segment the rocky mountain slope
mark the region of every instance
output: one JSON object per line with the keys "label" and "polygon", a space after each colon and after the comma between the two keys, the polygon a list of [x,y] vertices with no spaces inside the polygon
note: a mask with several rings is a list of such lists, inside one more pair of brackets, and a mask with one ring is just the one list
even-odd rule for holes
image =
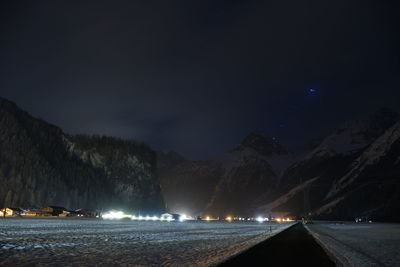
{"label": "rocky mountain slope", "polygon": [[344,219],[353,219],[357,217],[371,217],[384,220],[394,220],[387,211],[391,203],[396,203],[399,196],[399,169],[395,162],[400,155],[400,151],[397,147],[397,141],[396,127],[399,117],[396,113],[383,108],[366,119],[347,123],[324,138],[316,148],[300,161],[289,168],[281,177],[279,186],[276,191],[263,199],[264,205],[259,204],[259,212],[270,213],[276,212],[290,215],[303,216],[307,213],[311,213],[315,218]]}
{"label": "rocky mountain slope", "polygon": [[376,140],[359,156],[352,163],[350,167],[345,174],[334,181],[323,201],[324,205],[315,211],[316,215],[321,215],[321,217],[331,218],[340,216],[349,218],[354,217],[366,217],[384,221],[400,221],[400,216],[396,211],[400,205],[400,121],[387,130]]}
{"label": "rocky mountain slope", "polygon": [[[160,169],[160,179],[167,204],[172,211],[217,216],[225,216],[229,214],[245,214],[250,215],[254,210],[253,200],[277,187],[280,172],[293,160],[293,156],[279,145],[276,141],[267,136],[253,133],[248,136],[234,149],[213,160],[203,161],[193,161],[185,160],[167,168]],[[165,161],[160,157],[159,164],[165,167]]]}
{"label": "rocky mountain slope", "polygon": [[400,221],[400,216],[393,212],[400,204],[400,129],[399,114],[387,109],[381,109],[365,119],[347,122],[323,138],[309,151],[303,155],[294,155],[283,148],[273,139],[261,134],[250,134],[237,147],[215,159],[207,161],[189,161],[182,158],[170,165],[161,163],[163,167],[159,172],[166,200],[172,210],[177,212],[184,211],[189,213],[218,216],[236,215],[240,216],[279,215],[302,217],[308,214],[315,218],[351,220],[358,217],[387,221]]}
{"label": "rocky mountain slope", "polygon": [[287,151],[275,140],[265,135],[253,133],[249,135],[235,148],[215,160],[221,167],[222,171],[211,198],[204,212],[221,216],[240,214],[243,216],[253,216],[254,210],[254,200],[265,194],[269,194],[275,191],[279,181],[280,174],[294,159],[293,155]]}
{"label": "rocky mountain slope", "polygon": [[4,99],[0,99],[0,206],[39,207],[46,205],[57,205],[73,209],[82,207],[90,209],[102,209],[115,208],[139,211],[160,212],[164,210],[164,206],[156,173],[156,154],[146,146],[132,141],[126,141],[110,137],[82,136],[74,136],[63,133],[61,129],[31,116],[20,109],[13,103]]}
{"label": "rocky mountain slope", "polygon": [[385,221],[400,221],[400,216],[395,211],[400,204],[400,123],[398,114],[385,108],[364,119],[346,123],[323,138],[305,155],[295,155],[284,148],[274,139],[262,134],[250,134],[235,148],[212,160],[192,161],[172,152],[156,154],[144,144],[108,137],[65,134],[60,128],[30,116],[11,102],[0,98],[0,206],[39,207],[46,205],[57,205],[69,208],[107,209],[115,208],[144,213],[159,213],[165,210],[164,200],[171,212],[195,215],[208,215],[224,217],[228,215],[249,216],[281,214],[300,217],[310,213],[313,218],[350,220],[359,217]]}

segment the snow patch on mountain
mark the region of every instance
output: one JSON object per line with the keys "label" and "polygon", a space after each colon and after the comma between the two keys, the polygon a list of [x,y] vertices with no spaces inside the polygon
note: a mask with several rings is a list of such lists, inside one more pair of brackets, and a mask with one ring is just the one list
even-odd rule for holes
{"label": "snow patch on mountain", "polygon": [[219,157],[216,161],[220,163],[224,170],[224,177],[227,177],[232,170],[245,165],[248,164],[249,160],[254,160],[256,159],[265,161],[266,164],[268,164],[272,171],[278,176],[284,171],[291,165],[295,162],[295,156],[289,153],[285,154],[271,154],[267,156],[261,154],[257,151],[249,147],[247,147],[240,150],[234,150],[224,154],[223,156]]}
{"label": "snow patch on mountain", "polygon": [[314,213],[318,215],[321,214],[326,213],[330,213],[335,206],[345,199],[346,198],[342,196],[324,205],[318,209],[318,210]]}
{"label": "snow patch on mountain", "polygon": [[391,148],[394,142],[400,139],[400,120],[388,130],[380,137],[376,141],[370,145],[362,155],[356,159],[352,165],[351,169],[348,173],[338,180],[338,183],[335,183],[328,194],[327,193],[326,199],[331,197],[352,183],[367,166],[374,164],[387,154]]}
{"label": "snow patch on mountain", "polygon": [[296,195],[302,191],[305,188],[309,186],[317,180],[319,179],[319,177],[315,177],[315,178],[310,179],[293,188],[288,192],[272,202],[260,207],[260,210],[267,211],[271,211],[280,206],[281,206],[289,201]]}
{"label": "snow patch on mountain", "polygon": [[338,154],[347,155],[352,154],[357,151],[367,146],[371,140],[365,135],[366,130],[368,132],[369,124],[363,121],[355,121],[347,123],[343,126],[335,131],[324,139],[319,146],[312,151],[307,157],[306,159],[310,159],[314,157],[333,156]]}
{"label": "snow patch on mountain", "polygon": [[323,140],[306,158],[306,160],[316,157],[325,157],[323,156],[331,157],[337,155],[351,155],[367,147],[377,138],[383,134],[383,132],[392,126],[399,120],[399,114],[389,109],[382,108],[373,114],[368,119],[349,121],[344,124],[325,138]]}

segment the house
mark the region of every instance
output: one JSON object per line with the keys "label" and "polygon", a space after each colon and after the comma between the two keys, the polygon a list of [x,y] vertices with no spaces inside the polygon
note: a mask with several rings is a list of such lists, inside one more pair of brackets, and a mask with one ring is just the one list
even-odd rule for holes
{"label": "house", "polygon": [[96,213],[88,210],[82,209],[78,209],[74,211],[75,216],[82,217],[95,217],[96,215]]}
{"label": "house", "polygon": [[161,215],[160,218],[162,220],[170,221],[174,220],[174,216],[172,214],[168,213],[165,213]]}
{"label": "house", "polygon": [[22,211],[23,210],[19,208],[15,208],[9,207],[11,208],[5,208],[1,209],[0,214],[2,216],[20,216]]}
{"label": "house", "polygon": [[57,216],[61,217],[65,217],[70,216],[71,212],[66,210],[63,210],[62,213],[61,213]]}
{"label": "house", "polygon": [[42,216],[42,212],[40,210],[36,209],[33,209],[29,210],[25,212],[25,216],[33,217],[34,216]]}
{"label": "house", "polygon": [[[60,214],[65,214],[64,211],[67,212],[69,211],[66,208],[57,206],[47,206],[43,208],[42,207],[41,212],[42,212],[44,216],[59,216]],[[60,215],[62,216],[64,215]]]}

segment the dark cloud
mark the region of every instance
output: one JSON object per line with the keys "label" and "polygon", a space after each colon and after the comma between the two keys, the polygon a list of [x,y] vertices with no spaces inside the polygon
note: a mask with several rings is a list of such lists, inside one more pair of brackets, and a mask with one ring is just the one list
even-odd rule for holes
{"label": "dark cloud", "polygon": [[[260,131],[275,136],[287,146],[296,147],[334,127],[337,123],[360,116],[384,105],[397,109],[399,100],[399,4],[393,1],[135,1],[34,1],[1,3],[0,88],[1,95],[15,101],[33,114],[61,126],[65,131],[73,133],[98,133],[142,140],[157,149],[173,149],[193,158],[204,158],[216,155],[233,146],[246,134],[253,131]],[[310,95],[308,88],[315,88],[318,93]]]}

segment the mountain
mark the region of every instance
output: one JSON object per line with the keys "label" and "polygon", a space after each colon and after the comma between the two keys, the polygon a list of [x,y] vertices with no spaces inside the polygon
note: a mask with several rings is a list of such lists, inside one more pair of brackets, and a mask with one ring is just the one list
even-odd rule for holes
{"label": "mountain", "polygon": [[162,171],[170,169],[174,167],[180,163],[184,162],[186,159],[181,155],[173,151],[164,152],[162,151],[158,151],[157,154],[157,169]]}
{"label": "mountain", "polygon": [[399,115],[390,109],[382,108],[367,118],[360,120],[348,121],[323,139],[317,147],[308,155],[308,159],[315,157],[319,157],[341,155],[350,155],[355,153],[366,147],[383,133],[387,129],[399,119]]}
{"label": "mountain", "polygon": [[231,151],[240,151],[248,149],[251,149],[255,151],[261,155],[268,156],[281,155],[285,155],[289,152],[283,148],[275,139],[270,137],[263,134],[255,133],[250,133],[249,135],[245,137],[241,144],[236,147]]}
{"label": "mountain", "polygon": [[73,209],[81,207],[91,209],[103,209],[114,208],[147,212],[163,212],[164,206],[156,171],[156,154],[145,145],[132,141],[127,141],[111,137],[72,135],[65,134],[61,129],[44,121],[34,118],[11,102],[5,99],[0,98],[0,206],[39,207],[46,205],[55,205]]}
{"label": "mountain", "polygon": [[274,193],[264,197],[261,202],[257,203],[259,212],[268,213],[276,213],[298,216],[310,212],[315,218],[338,219],[353,219],[357,217],[371,217],[386,220],[393,220],[394,217],[389,215],[388,210],[392,203],[398,203],[399,189],[399,179],[396,179],[400,174],[396,161],[400,153],[397,147],[398,143],[397,127],[399,118],[399,114],[387,109],[381,109],[367,119],[354,121],[346,123],[321,140],[317,146],[301,160],[289,167],[282,175],[277,189]]}
{"label": "mountain", "polygon": [[348,218],[355,217],[368,217],[383,221],[400,221],[400,216],[396,211],[400,205],[400,121],[391,127],[366,149],[351,165],[346,174],[335,180],[324,199],[324,205],[314,212],[318,215],[327,218],[337,217],[339,216]]}
{"label": "mountain", "polygon": [[64,206],[71,209],[81,208],[94,209],[124,209],[143,214],[160,213],[168,209],[173,212],[224,217],[228,215],[249,216],[279,214],[299,217],[310,213],[313,218],[349,220],[360,217],[384,221],[400,221],[400,215],[395,212],[400,204],[400,119],[398,114],[388,109],[381,109],[365,119],[347,122],[313,144],[306,154],[295,154],[282,147],[275,139],[263,134],[251,133],[236,146],[215,159],[197,161],[189,160],[174,152],[155,152],[145,145],[137,142],[102,136],[72,135],[64,133],[61,129],[42,120],[34,118],[8,100],[0,98],[0,206],[39,207],[46,205]]}
{"label": "mountain", "polygon": [[221,167],[222,171],[211,198],[204,212],[221,216],[229,214],[240,214],[243,216],[253,216],[255,207],[254,200],[265,194],[268,194],[274,191],[279,181],[280,174],[294,159],[293,155],[287,151],[274,139],[268,136],[261,134],[251,133],[235,148],[215,160]]}
{"label": "mountain", "polygon": [[172,211],[215,216],[235,215],[240,216],[275,215],[301,217],[307,214],[317,219],[344,220],[352,220],[357,217],[385,221],[400,221],[400,216],[395,211],[400,204],[400,115],[389,109],[381,109],[366,118],[347,122],[312,144],[308,152],[295,154],[283,148],[275,139],[262,134],[252,133],[245,137],[239,145],[215,159],[202,161],[189,161],[175,155],[167,162],[168,155],[164,155],[162,166],[159,170],[160,180],[167,203]]}
{"label": "mountain", "polygon": [[[184,160],[169,168],[159,169],[159,175],[166,201],[170,209],[175,212],[185,212],[193,214],[198,214],[218,216],[225,216],[229,214],[251,214],[255,208],[253,205],[254,199],[274,189],[278,183],[280,173],[293,161],[294,157],[287,151],[274,139],[265,135],[253,133],[243,139],[239,145],[216,159],[203,161],[196,161]],[[159,158],[159,163],[165,166],[165,158]]]}

